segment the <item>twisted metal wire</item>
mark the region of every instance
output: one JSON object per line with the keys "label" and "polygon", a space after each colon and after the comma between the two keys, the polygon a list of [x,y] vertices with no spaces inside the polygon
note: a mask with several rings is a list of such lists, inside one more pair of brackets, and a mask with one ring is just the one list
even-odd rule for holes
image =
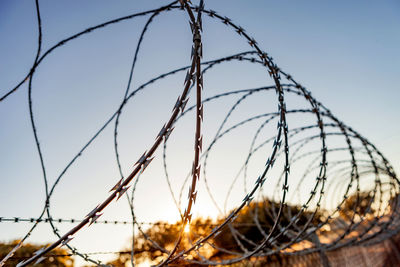
{"label": "twisted metal wire", "polygon": [[[230,19],[205,8],[202,0],[198,7],[185,0],[180,0],[156,9],[138,13],[112,20],[87,29],[61,41],[41,55],[42,28],[38,0],[36,5],[39,33],[37,54],[31,69],[24,79],[0,98],[1,102],[18,90],[24,82],[28,82],[28,99],[32,130],[40,159],[45,187],[46,199],[44,209],[38,218],[28,220],[35,224],[17,246],[0,262],[1,267],[32,233],[38,223],[44,221],[50,223],[54,233],[59,238],[53,244],[40,250],[32,257],[21,262],[18,266],[25,266],[40,259],[57,246],[66,245],[74,255],[78,255],[88,262],[103,265],[100,261],[89,258],[89,253],[81,253],[74,248],[67,243],[87,224],[97,223],[101,213],[113,199],[118,199],[127,192],[131,182],[135,179],[131,194],[127,198],[131,213],[133,230],[136,225],[141,234],[157,249],[169,255],[157,265],[171,264],[177,262],[195,263],[205,265],[231,264],[254,257],[264,257],[278,254],[297,255],[319,252],[324,266],[328,265],[325,251],[358,244],[375,244],[395,234],[400,230],[396,211],[399,182],[393,168],[379,150],[365,138],[339,120],[324,106],[313,97],[310,92],[277,66],[269,55],[261,50],[254,38],[250,37],[243,28],[233,23]],[[68,164],[49,190],[45,166],[34,118],[32,94],[34,72],[46,57],[65,44],[95,30],[129,19],[150,15],[143,29],[136,47],[127,86],[120,106]],[[65,234],[60,234],[50,213],[50,198],[59,182],[66,172],[101,133],[114,119],[114,144],[117,166],[121,176],[108,198],[95,207],[84,219],[70,221],[80,223]],[[122,172],[117,140],[119,118],[126,103],[147,86],[164,78],[183,71],[187,71],[183,90],[174,107],[170,119],[162,127],[153,144],[136,163],[133,171],[125,178]],[[130,91],[135,66],[144,36],[155,17],[163,12],[181,10],[187,13],[193,37],[191,65],[165,73]],[[133,202],[136,186],[141,174],[152,161],[153,155],[163,141],[163,165],[168,186],[182,219],[181,227],[174,246],[171,250],[162,247],[149,237],[136,219]],[[239,127],[263,119],[254,136],[244,163],[228,189],[223,211],[217,202],[206,174],[207,160],[216,143]],[[259,88],[230,91],[202,100],[203,80],[204,74],[218,64],[227,63],[234,60],[250,62],[265,67],[274,85]],[[175,195],[167,169],[167,141],[179,119],[196,109],[196,123],[193,168],[182,185],[179,198]],[[201,62],[202,54],[202,13],[226,25],[246,40],[253,50],[206,62]],[[203,166],[203,180],[210,199],[225,218],[202,236],[188,237],[189,247],[180,248],[185,226],[191,222],[191,210],[196,200],[201,162]],[[261,242],[255,242],[240,231],[240,223],[235,222],[241,211],[255,199],[260,198],[267,203],[271,200],[263,198],[263,188],[276,162],[283,165],[275,185],[274,196],[279,202],[279,207],[265,205],[264,210],[274,218],[273,227],[265,227],[259,217],[257,204],[251,214],[261,237]],[[224,97],[239,95],[238,99],[228,112],[206,150],[202,153],[203,136],[201,132],[204,104]],[[278,111],[253,116],[224,129],[234,111],[251,96],[274,89],[278,102]],[[272,145],[265,167],[251,188],[247,191],[248,171],[250,159],[267,145]],[[301,187],[313,172],[317,174],[310,193],[297,212],[293,214],[287,202],[290,186],[297,193],[299,202],[304,194]],[[227,212],[226,204],[239,176],[243,173],[245,195],[244,199],[231,212]],[[373,187],[368,192],[371,196],[364,211],[358,211],[357,207],[361,202],[361,179],[371,175],[375,177]],[[224,230],[229,230],[241,252],[215,245],[215,238]],[[288,118],[297,115],[313,115],[316,123],[288,130]],[[309,163],[295,187],[289,180],[292,166],[308,158]],[[205,244],[232,256],[224,259],[209,259],[200,252]],[[309,107],[289,109],[285,100],[287,94],[302,98]],[[331,211],[322,208],[328,197],[326,192],[333,192],[328,196],[335,196],[342,192],[338,207]],[[336,215],[345,209],[346,200],[352,195],[356,196],[355,204],[349,211],[350,215],[345,221]],[[256,145],[261,133],[273,121],[277,121],[276,133]],[[182,214],[181,200],[185,186],[190,176],[192,177],[186,209]],[[185,110],[190,90],[196,85],[196,105]],[[351,159],[343,160],[328,160],[328,154],[347,152]],[[329,147],[328,140],[338,137],[343,138],[347,146]],[[302,151],[309,145],[319,141],[319,150]],[[317,223],[313,221],[318,213],[324,211],[325,219]],[[134,242],[132,242],[131,263],[134,264]],[[306,223],[297,224],[301,216],[306,216]],[[324,231],[326,227],[338,228],[334,231]],[[287,237],[289,241],[279,241],[280,237]],[[14,218],[14,222],[28,219]],[[194,252],[198,258],[188,257]],[[48,218],[42,219],[46,212]],[[11,220],[4,217],[1,221]],[[372,208],[377,202],[378,208]],[[285,218],[290,223],[283,223]],[[293,152],[289,155],[289,147]]]}

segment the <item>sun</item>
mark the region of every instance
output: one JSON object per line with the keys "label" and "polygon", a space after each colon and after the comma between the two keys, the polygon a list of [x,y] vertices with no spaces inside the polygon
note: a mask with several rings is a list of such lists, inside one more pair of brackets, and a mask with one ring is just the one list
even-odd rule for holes
{"label": "sun", "polygon": [[189,233],[190,231],[190,226],[191,225],[187,224],[184,229],[185,234],[186,233]]}

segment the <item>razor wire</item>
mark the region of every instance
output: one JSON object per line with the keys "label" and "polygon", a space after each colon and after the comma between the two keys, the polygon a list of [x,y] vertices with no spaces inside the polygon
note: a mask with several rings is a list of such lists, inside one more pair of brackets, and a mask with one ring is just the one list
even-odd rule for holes
{"label": "razor wire", "polygon": [[[50,251],[60,245],[68,247],[72,255],[76,255],[93,264],[104,265],[101,261],[90,258],[93,254],[80,252],[68,244],[84,226],[98,223],[132,225],[133,238],[136,226],[139,232],[153,247],[167,255],[157,264],[161,266],[176,263],[211,265],[225,265],[259,257],[267,257],[280,254],[297,255],[319,252],[324,266],[329,266],[324,253],[338,248],[360,244],[375,244],[400,232],[397,212],[398,207],[399,181],[390,163],[372,143],[334,116],[329,109],[315,99],[309,91],[276,65],[268,54],[260,49],[256,41],[241,27],[235,24],[228,18],[205,8],[203,0],[198,7],[185,0],[176,1],[159,8],[115,19],[87,29],[61,41],[42,54],[42,28],[39,1],[35,0],[38,25],[38,46],[36,56],[30,71],[19,83],[0,98],[0,102],[4,101],[20,88],[23,84],[28,83],[28,102],[32,130],[40,161],[45,188],[46,200],[41,214],[36,218],[0,218],[0,222],[32,222],[33,226],[14,249],[0,262],[0,266],[10,259],[41,222],[49,223],[58,240],[51,245],[36,252],[34,256],[21,262],[16,266],[23,266],[43,260]],[[47,56],[71,41],[104,27],[141,16],[149,16],[137,44],[121,105],[66,166],[50,188],[49,184],[33,110],[32,79],[37,69]],[[114,120],[114,137],[113,141],[117,166],[120,174],[120,179],[111,190],[110,196],[98,205],[82,219],[53,219],[50,210],[51,197],[55,188],[68,170],[92,143]],[[134,170],[128,175],[123,174],[119,156],[118,135],[119,119],[126,104],[149,85],[181,72],[186,72],[183,91],[178,98],[168,121],[162,126],[152,146],[137,160]],[[187,14],[193,39],[190,65],[162,74],[131,90],[135,67],[143,40],[154,19],[162,13],[182,11]],[[170,193],[182,220],[174,247],[168,249],[161,246],[147,235],[142,227],[145,223],[137,221],[133,199],[140,176],[150,164],[161,143],[163,143],[163,168]],[[228,189],[223,208],[218,204],[206,170],[209,156],[219,141],[238,129],[254,122],[259,123],[244,161]],[[269,86],[229,91],[206,98],[202,97],[204,75],[218,65],[226,64],[233,61],[251,63],[265,68],[272,82]],[[174,192],[168,170],[168,139],[180,119],[195,110],[194,161],[190,172],[186,177],[177,196]],[[202,14],[222,23],[235,32],[247,42],[252,50],[202,63]],[[224,218],[220,223],[206,225],[208,232],[202,235],[186,236],[183,229],[193,221],[191,211],[197,199],[197,183],[203,178],[208,196]],[[260,240],[256,243],[241,232],[242,222],[235,222],[242,210],[252,205],[254,198],[268,204],[272,200],[265,197],[263,191],[272,170],[277,165],[281,169],[274,187],[273,199],[279,203],[278,207],[267,205],[260,207],[256,204],[252,216],[253,224],[259,231]],[[204,118],[204,105],[228,96],[238,97],[224,118],[210,142],[203,152],[202,122]],[[233,113],[239,110],[240,105],[255,95],[274,91],[278,106],[277,111],[251,116],[226,128]],[[99,221],[103,211],[114,199],[121,198],[126,193],[132,221]],[[264,168],[252,186],[248,186],[250,162],[254,155],[270,146]],[[241,203],[228,212],[227,203],[241,176],[245,195]],[[374,177],[373,185],[367,193],[370,197],[364,211],[356,210],[361,202],[361,179]],[[226,247],[219,247],[215,240],[222,231],[229,231],[239,251]],[[291,167],[304,160],[309,162],[300,180],[295,184],[290,182]],[[314,123],[289,129],[288,119],[294,116],[313,116]],[[230,256],[220,259],[207,258],[202,252],[203,246],[209,246]],[[345,210],[344,205],[351,194],[357,197],[349,215],[345,220],[336,216]],[[294,214],[288,203],[289,187],[294,188],[300,208]],[[275,219],[267,228],[259,217],[258,211],[262,208]],[[68,232],[61,234],[56,226],[57,222],[79,223]],[[304,101],[302,108],[289,108],[286,99],[288,95]],[[314,183],[307,198],[302,199],[305,181],[314,175]],[[276,122],[276,133],[260,141],[262,132]],[[332,210],[322,208],[329,202],[328,197],[336,197],[337,207]],[[183,195],[190,182],[187,204],[183,213],[181,208]],[[192,88],[196,93],[196,104],[186,108]],[[347,160],[328,160],[328,156],[346,154]],[[342,144],[336,147],[329,144],[330,139],[341,138]],[[130,253],[132,266],[135,258],[135,244],[133,240]],[[308,145],[318,143],[318,150],[303,151]],[[318,222],[314,221],[318,212],[324,212],[323,219]],[[187,241],[187,247],[181,247],[183,239]],[[134,184],[129,196],[129,189],[134,179]],[[306,222],[298,223],[304,215]]]}

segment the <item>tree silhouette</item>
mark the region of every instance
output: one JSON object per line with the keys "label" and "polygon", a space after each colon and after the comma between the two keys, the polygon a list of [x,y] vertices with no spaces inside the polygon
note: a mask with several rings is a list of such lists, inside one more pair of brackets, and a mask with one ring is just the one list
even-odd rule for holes
{"label": "tree silhouette", "polygon": [[[264,237],[259,227],[267,234],[271,230],[280,207],[280,203],[265,199],[263,201],[257,202],[253,202],[241,210],[234,222],[227,226],[223,227],[220,233],[199,249],[200,253],[210,259],[222,259],[229,258],[230,254],[224,251],[242,252],[241,246],[249,250],[254,249],[255,245],[260,243]],[[155,244],[167,249],[172,249],[181,230],[181,222],[171,224],[163,222],[158,222],[151,227],[145,230],[143,234],[135,236],[135,261],[138,263],[148,260],[158,262],[167,255],[168,251],[161,251]],[[275,243],[285,243],[290,241],[295,233],[299,232],[306,223],[316,224],[320,222],[322,217],[322,211],[312,212],[302,210],[300,206],[290,205],[284,205],[280,221],[280,225],[287,225],[291,224],[286,232],[276,237]],[[184,234],[179,250],[187,249],[201,237],[210,233],[214,227],[222,223],[225,219],[221,218],[214,220],[207,218],[194,218],[190,225],[190,231]],[[130,255],[127,253],[119,256],[116,260],[108,263],[117,267],[121,267],[130,261]],[[189,259],[198,260],[199,256],[195,251],[186,256]],[[292,218],[298,214],[295,224],[291,222]],[[256,216],[258,219],[258,227],[255,221]],[[194,263],[189,266],[196,266]],[[218,249],[223,247],[225,250]],[[178,265],[182,263],[176,262]]]}
{"label": "tree silhouette", "polygon": [[[263,201],[257,202],[253,202],[249,205],[243,208],[239,213],[237,218],[231,227],[225,227],[219,235],[214,239],[215,243],[218,247],[228,248],[235,252],[243,252],[243,249],[252,250],[257,246],[272,229],[280,207],[280,203],[265,199]],[[313,212],[302,210],[300,206],[284,204],[282,210],[282,215],[279,221],[278,227],[287,226],[287,230],[279,234],[279,230],[274,232],[274,244],[282,244],[291,241],[294,236],[302,230],[302,227],[308,223],[315,225],[321,222],[322,212],[320,211]],[[214,257],[225,258],[227,255],[220,250]],[[255,218],[257,218],[257,224]]]}
{"label": "tree silhouette", "polygon": [[[74,266],[74,262],[65,249],[59,248],[53,250],[51,254],[47,255],[45,259],[39,263],[35,265],[29,265],[27,266],[44,267],[70,267]],[[26,243],[19,249],[15,252],[14,256],[7,261],[4,266],[7,267],[14,267],[20,262],[33,256],[33,253],[37,251],[43,247],[43,245],[37,245]],[[8,243],[0,243],[0,259],[3,259],[19,242],[19,240],[15,240]]]}

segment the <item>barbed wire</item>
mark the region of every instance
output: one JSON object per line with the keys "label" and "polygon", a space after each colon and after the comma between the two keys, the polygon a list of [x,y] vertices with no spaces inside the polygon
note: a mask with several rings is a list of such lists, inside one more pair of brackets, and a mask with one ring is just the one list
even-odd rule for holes
{"label": "barbed wire", "polygon": [[[0,103],[17,91],[23,84],[28,83],[28,104],[32,131],[40,161],[45,189],[45,204],[38,218],[0,217],[0,221],[13,223],[28,222],[34,224],[21,240],[0,263],[2,267],[7,260],[23,259],[17,266],[25,266],[51,256],[57,257],[77,255],[86,261],[102,266],[102,262],[89,257],[98,254],[130,254],[131,265],[135,265],[135,253],[142,253],[135,246],[135,228],[152,247],[166,255],[156,263],[160,266],[176,263],[211,265],[229,265],[255,257],[266,257],[279,254],[292,255],[302,255],[316,252],[320,253],[322,266],[329,266],[326,251],[359,244],[374,244],[397,234],[400,230],[398,207],[399,181],[390,163],[372,143],[337,118],[304,87],[276,65],[271,57],[260,48],[255,39],[228,18],[205,8],[203,0],[196,6],[186,0],[175,1],[162,7],[114,19],[86,29],[61,41],[42,53],[42,27],[39,1],[35,0],[38,25],[38,47],[34,62],[29,72],[19,83],[0,98]],[[119,107],[71,160],[55,180],[53,185],[49,185],[33,109],[32,89],[35,72],[47,56],[68,43],[94,31],[119,22],[143,16],[149,16],[141,32],[132,61],[127,85]],[[113,141],[115,157],[120,177],[107,198],[101,202],[82,219],[53,219],[50,210],[50,200],[56,187],[69,169],[93,142],[114,120]],[[183,88],[166,123],[161,128],[154,142],[135,163],[133,171],[128,175],[123,174],[118,144],[119,120],[126,104],[148,86],[165,78],[186,71]],[[187,14],[193,39],[190,65],[157,76],[132,90],[135,68],[145,35],[158,14],[170,11],[182,11]],[[170,225],[162,222],[138,222],[135,213],[134,201],[136,186],[142,174],[151,163],[162,142],[163,144],[162,158],[165,177],[171,196],[182,220],[172,249],[164,247],[146,233],[143,225]],[[207,173],[208,161],[217,143],[230,134],[252,123],[259,123],[244,161],[228,188],[223,206],[219,205]],[[203,93],[204,75],[216,66],[234,61],[245,62],[263,67],[271,78],[271,85],[262,87],[228,91],[204,99]],[[179,120],[195,110],[194,158],[191,171],[184,180],[177,196],[173,190],[171,178],[168,173],[167,152],[169,138]],[[84,226],[92,224],[124,224],[132,226],[132,246],[130,251],[82,253],[68,243]],[[251,50],[209,61],[202,62],[202,47],[203,15],[222,23],[235,32],[249,44]],[[185,236],[185,227],[192,222],[192,209],[197,199],[199,181],[203,181],[208,195],[212,203],[224,218],[218,223],[197,224],[207,227],[206,233]],[[226,114],[203,152],[203,136],[204,104],[234,95],[237,99]],[[19,249],[36,228],[42,222],[50,224],[57,241],[38,251],[30,258],[13,258],[13,254]],[[229,126],[228,123],[241,106],[253,96],[274,92],[278,105],[277,110],[248,117]],[[103,211],[112,201],[120,198],[126,193],[132,221],[108,220],[99,220]],[[271,146],[265,164],[252,185],[247,184],[253,175],[249,173],[251,159],[267,146]],[[241,175],[243,179],[244,199],[229,212],[227,205]],[[229,247],[223,247],[217,244],[217,237],[224,231],[229,231],[234,243]],[[206,246],[231,256],[217,259],[207,257],[201,250]],[[313,121],[289,129],[289,122],[295,116],[312,117]],[[291,168],[309,160],[296,184],[292,179]],[[242,211],[253,204],[254,210],[248,209],[253,223],[245,223],[236,221]],[[247,236],[240,228],[255,225],[260,238],[256,241]],[[276,177],[272,199],[265,198],[264,185],[273,182],[272,176]],[[62,235],[54,223],[79,223]],[[48,254],[59,245],[67,246],[72,253],[64,255]],[[362,179],[370,179],[374,177],[372,187],[366,191],[361,189]],[[267,225],[260,217],[261,209],[274,220]],[[196,93],[195,104],[186,108],[192,88]],[[302,103],[302,107],[288,108],[292,96]],[[182,213],[182,197],[190,182],[187,203]],[[369,198],[363,211],[359,207],[365,192]],[[277,125],[272,135],[262,136],[273,123]],[[291,208],[289,201],[293,201],[297,195],[298,211]],[[348,198],[355,196],[355,201],[351,208],[346,207]],[[339,203],[332,211],[324,207],[328,203]],[[333,155],[346,156],[343,160],[335,160]],[[261,208],[254,199],[260,199],[265,205]],[[330,140],[341,138],[338,146]],[[337,215],[347,211],[345,220]],[[188,246],[181,245],[186,238]],[[294,191],[292,196],[289,192],[289,186]],[[307,196],[304,186],[310,191]],[[329,232],[325,228],[336,229]],[[278,174],[272,174],[278,168]],[[310,187],[310,180],[315,183]],[[130,194],[128,190],[132,186]]]}
{"label": "barbed wire", "polygon": [[[83,221],[79,219],[70,219],[52,218],[48,219],[48,218],[44,219],[34,218],[9,217],[8,217],[0,217],[0,223],[34,223],[38,222],[39,223],[50,223],[50,221],[57,223],[79,223]],[[116,225],[120,224],[125,225],[130,225],[134,224],[139,225],[144,225],[157,226],[157,225],[164,226],[168,226],[172,224],[169,222],[135,222],[129,221],[107,220],[97,220],[92,224],[101,224]],[[214,223],[196,223],[196,226],[218,226],[218,224]],[[254,226],[254,223],[239,223],[237,222],[234,225],[246,227],[244,226]]]}

